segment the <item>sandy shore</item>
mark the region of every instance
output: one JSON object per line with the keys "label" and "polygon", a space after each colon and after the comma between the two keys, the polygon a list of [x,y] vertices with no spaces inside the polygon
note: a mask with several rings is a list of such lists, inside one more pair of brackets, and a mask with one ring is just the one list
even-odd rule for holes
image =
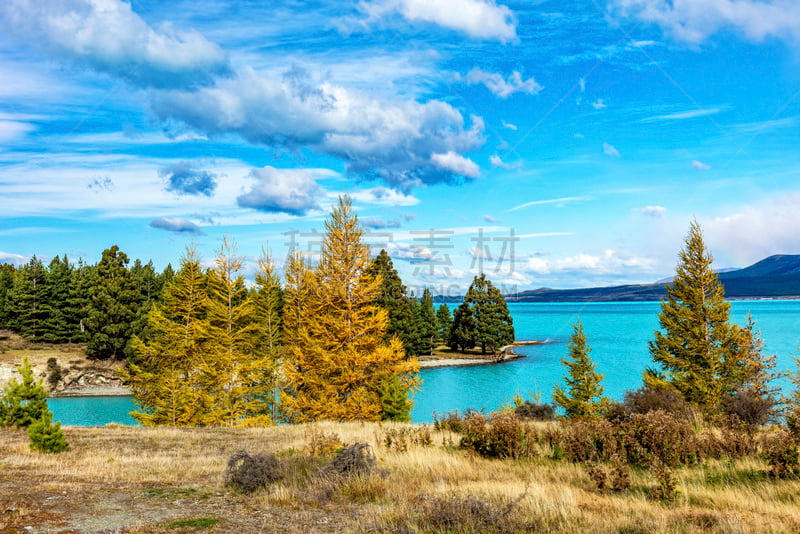
{"label": "sandy shore", "polygon": [[89,386],[60,391],[51,391],[48,396],[52,398],[69,397],[90,397],[113,396],[130,396],[132,394],[129,388],[122,386]]}
{"label": "sandy shore", "polygon": [[507,362],[526,357],[525,355],[519,354],[513,351],[513,347],[544,344],[546,342],[538,341],[517,341],[512,344],[501,348],[501,352],[505,352],[504,356],[501,360],[497,360],[490,358],[470,358],[466,357],[460,358],[419,359],[420,368],[430,368],[485,365]]}

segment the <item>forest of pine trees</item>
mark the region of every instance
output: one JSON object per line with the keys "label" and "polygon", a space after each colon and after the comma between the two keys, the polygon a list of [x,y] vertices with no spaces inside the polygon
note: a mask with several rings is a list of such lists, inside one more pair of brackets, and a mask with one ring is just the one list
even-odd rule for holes
{"label": "forest of pine trees", "polygon": [[513,341],[513,325],[502,295],[483,274],[475,278],[465,300],[453,316],[445,303],[434,309],[434,296],[427,287],[418,298],[405,287],[386,250],[371,258],[349,198],[343,197],[328,218],[320,262],[312,265],[301,254],[290,255],[284,268],[284,285],[268,253],[261,258],[253,281],[247,282],[234,244],[225,239],[211,268],[206,268],[194,248],[187,248],[176,273],[170,264],[160,273],[150,264],[131,259],[115,245],[103,251],[101,260],[94,266],[59,255],[46,265],[37,257],[18,267],[0,263],[0,329],[10,330],[33,342],[85,344],[87,356],[94,359],[127,361],[124,376],[142,409],[135,416],[142,424],[188,426],[269,424],[279,421],[408,419],[411,407],[408,393],[418,386],[416,356],[429,355],[444,345],[463,350],[478,346],[485,354]]}

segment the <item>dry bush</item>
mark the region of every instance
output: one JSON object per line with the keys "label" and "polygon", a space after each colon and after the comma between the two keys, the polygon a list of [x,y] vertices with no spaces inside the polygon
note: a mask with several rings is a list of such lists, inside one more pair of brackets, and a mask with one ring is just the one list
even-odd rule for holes
{"label": "dry bush", "polygon": [[666,504],[672,504],[679,498],[680,492],[677,487],[678,481],[671,469],[664,463],[657,461],[651,467],[651,471],[656,480],[657,485],[651,489],[650,496],[653,500]]}
{"label": "dry bush", "polygon": [[770,476],[779,479],[797,478],[800,474],[800,456],[797,443],[790,434],[783,432],[773,437],[766,450],[765,458],[770,467]]}
{"label": "dry bush", "polygon": [[676,391],[664,389],[660,390],[643,387],[640,389],[626,392],[622,406],[624,411],[628,414],[643,414],[659,410],[678,416],[686,417],[690,410],[689,406],[680,394]]}
{"label": "dry bush", "polygon": [[629,468],[619,457],[614,457],[608,470],[603,464],[592,462],[588,463],[584,466],[589,477],[594,483],[598,490],[602,491],[609,490],[616,492],[621,492],[630,489],[631,485],[631,478]]}
{"label": "dry bush", "polygon": [[514,413],[506,412],[495,412],[489,418],[479,413],[474,413],[463,422],[463,437],[460,444],[462,448],[470,449],[485,457],[498,458],[519,458],[536,456],[536,431],[525,425]]}
{"label": "dry bush", "polygon": [[463,495],[427,496],[421,499],[419,511],[413,519],[418,532],[435,533],[511,533],[536,531],[531,525],[527,525],[519,516],[516,509],[518,504],[527,494],[523,494],[512,500],[507,500],[475,495]]}
{"label": "dry bush", "polygon": [[607,461],[619,453],[619,441],[615,432],[615,425],[605,419],[578,419],[565,421],[560,445],[563,449],[566,459],[573,462],[602,461]]}
{"label": "dry bush", "polygon": [[307,436],[308,443],[306,447],[306,451],[310,456],[331,458],[348,445],[342,441],[339,435],[335,432],[326,433],[320,430],[313,428]]}
{"label": "dry bush", "polygon": [[723,402],[722,407],[723,413],[729,416],[738,418],[742,423],[753,426],[760,426],[765,424],[771,420],[775,407],[777,403],[775,399],[769,396],[760,395],[750,390],[738,391],[735,395],[726,398]]}
{"label": "dry bush", "polygon": [[278,459],[272,454],[257,453],[252,455],[241,449],[230,457],[224,475],[226,486],[234,488],[244,493],[249,493],[268,486],[284,477],[284,472]]}
{"label": "dry bush", "polygon": [[355,475],[364,476],[372,474],[376,468],[377,462],[376,458],[369,444],[365,442],[357,442],[344,448],[325,466],[321,469],[320,474],[327,475],[332,475],[351,476]]}
{"label": "dry bush", "polygon": [[380,443],[388,450],[393,450],[396,452],[407,452],[410,445],[411,446],[429,447],[433,446],[433,439],[429,426],[414,428],[406,427],[385,429],[382,434],[377,440]]}
{"label": "dry bush", "polygon": [[455,410],[443,414],[433,413],[434,429],[438,431],[448,431],[460,434],[464,432],[464,423],[468,418],[477,413],[471,410],[467,410],[463,414]]}
{"label": "dry bush", "polygon": [[514,414],[521,418],[538,421],[551,421],[555,419],[554,407],[549,404],[544,404],[534,403],[530,401],[526,401],[514,409]]}
{"label": "dry bush", "polygon": [[661,410],[639,414],[632,414],[630,418],[621,425],[625,455],[629,463],[641,465],[649,465],[656,461],[669,466],[696,463],[699,459],[697,442],[694,430],[686,420]]}

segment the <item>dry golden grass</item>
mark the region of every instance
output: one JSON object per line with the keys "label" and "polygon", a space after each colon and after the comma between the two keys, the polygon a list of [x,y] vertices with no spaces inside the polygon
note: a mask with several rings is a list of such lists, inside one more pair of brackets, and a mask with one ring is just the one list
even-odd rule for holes
{"label": "dry golden grass", "polygon": [[[0,532],[16,532],[29,525],[29,532],[59,531],[96,532],[106,531],[163,532],[172,522],[206,518],[219,520],[208,532],[544,532],[659,533],[800,532],[800,481],[774,481],[765,475],[768,466],[756,457],[734,461],[708,461],[702,466],[676,469],[680,497],[669,507],[648,498],[655,481],[647,470],[632,470],[632,489],[619,493],[597,490],[582,465],[552,460],[545,454],[529,460],[488,460],[455,448],[459,436],[445,432],[431,432],[433,446],[409,444],[405,452],[384,446],[386,430],[419,428],[398,424],[322,423],[261,429],[196,429],[108,427],[64,429],[72,449],[59,455],[32,453],[23,432],[0,429]],[[308,455],[311,441],[336,433],[343,443],[370,442],[378,460],[379,473],[344,480],[316,475],[327,459]],[[223,486],[223,472],[228,458],[237,450],[277,453],[287,472],[285,479],[268,489],[244,496]]]}

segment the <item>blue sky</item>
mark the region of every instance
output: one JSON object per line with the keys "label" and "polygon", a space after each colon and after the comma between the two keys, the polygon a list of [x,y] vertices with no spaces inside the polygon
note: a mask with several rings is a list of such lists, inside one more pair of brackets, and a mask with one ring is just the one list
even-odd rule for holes
{"label": "blue sky", "polygon": [[220,1],[5,0],[0,9],[0,261],[21,263],[34,254],[47,258],[59,253],[96,262],[104,248],[116,244],[133,258],[176,264],[187,244],[194,243],[204,257],[211,258],[226,235],[235,240],[250,269],[264,247],[281,263],[291,242],[314,252],[326,213],[340,193],[350,194],[374,246],[386,246],[408,285],[443,290],[464,286],[480,268],[507,290],[649,282],[671,275],[682,239],[693,217],[701,223],[718,267],[745,266],[771,254],[800,252],[800,5],[792,0],[578,0],[574,1],[410,0],[224,2]]}

